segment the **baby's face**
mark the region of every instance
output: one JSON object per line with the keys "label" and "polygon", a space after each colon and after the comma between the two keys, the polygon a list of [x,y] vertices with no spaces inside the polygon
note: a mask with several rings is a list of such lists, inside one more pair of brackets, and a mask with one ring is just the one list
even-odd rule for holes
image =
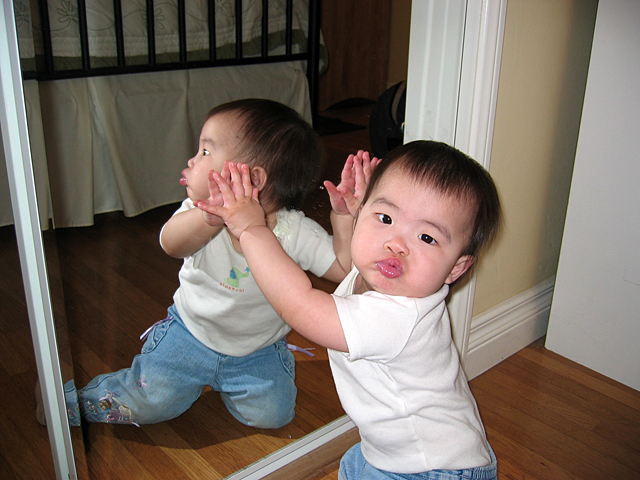
{"label": "baby's face", "polygon": [[240,140],[238,135],[239,129],[237,118],[227,114],[217,114],[206,121],[201,132],[197,154],[188,161],[188,167],[182,172],[181,185],[186,187],[188,196],[192,200],[203,200],[209,198],[208,175],[211,170],[221,172],[226,160],[236,160],[238,156],[238,148]]}
{"label": "baby's face", "polygon": [[414,181],[406,173],[392,169],[386,173],[361,209],[355,227],[351,250],[353,262],[361,274],[356,285],[356,294],[371,290],[387,294],[421,298],[435,293],[446,283],[451,283],[466,271],[473,262],[473,257],[461,254],[467,245],[471,224],[472,216],[467,207],[454,197],[443,196],[435,190]]}

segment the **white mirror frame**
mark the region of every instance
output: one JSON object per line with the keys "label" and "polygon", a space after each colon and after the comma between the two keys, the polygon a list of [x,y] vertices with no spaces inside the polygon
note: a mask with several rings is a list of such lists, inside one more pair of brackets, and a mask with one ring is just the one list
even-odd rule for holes
{"label": "white mirror frame", "polygon": [[61,479],[73,479],[77,478],[64,396],[64,389],[59,359],[37,202],[30,147],[18,48],[13,1],[4,1],[0,14],[0,96],[2,100],[0,116],[13,215],[26,300],[36,360],[56,478]]}
{"label": "white mirror frame", "polygon": [[[420,139],[433,139],[450,143],[489,168],[507,0],[413,0],[412,5],[407,96],[413,100],[407,103],[405,118],[405,142]],[[58,479],[77,479],[64,399],[63,385],[59,362],[34,185],[12,0],[6,1],[0,14],[1,28],[5,29],[0,35],[0,67],[2,86],[2,128],[16,229],[35,352],[43,394],[56,475]],[[270,474],[355,427],[346,415],[230,476],[229,480],[255,480]],[[466,358],[475,287],[475,276],[454,294],[449,306],[454,338],[464,364]]]}
{"label": "white mirror frame", "polygon": [[[466,153],[489,169],[506,13],[507,0],[413,0],[412,5],[407,97],[413,100],[407,103],[405,115],[405,142],[420,139],[430,139],[446,142]],[[451,319],[453,339],[458,349],[463,366],[466,364],[476,279],[475,272],[453,294],[448,306]]]}

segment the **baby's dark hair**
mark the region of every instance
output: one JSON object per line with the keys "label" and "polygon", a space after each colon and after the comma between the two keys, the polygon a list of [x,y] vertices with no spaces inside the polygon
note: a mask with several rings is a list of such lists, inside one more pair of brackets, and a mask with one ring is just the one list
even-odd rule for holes
{"label": "baby's dark hair", "polygon": [[242,160],[251,166],[260,166],[265,169],[268,177],[265,187],[261,192],[261,202],[265,202],[275,208],[299,209],[304,199],[319,178],[322,171],[324,158],[319,137],[308,122],[292,108],[274,101],[263,99],[243,99],[219,105],[210,111],[207,119],[219,114],[232,114],[239,120],[241,130],[239,134],[239,155]]}
{"label": "baby's dark hair", "polygon": [[419,140],[397,147],[388,154],[375,169],[362,202],[364,204],[385,173],[391,169],[400,169],[410,175],[418,182],[427,184],[444,195],[453,196],[471,207],[475,208],[474,223],[467,247],[461,254],[477,257],[481,250],[495,238],[501,223],[501,207],[496,187],[489,173],[475,160],[453,147],[441,142]]}

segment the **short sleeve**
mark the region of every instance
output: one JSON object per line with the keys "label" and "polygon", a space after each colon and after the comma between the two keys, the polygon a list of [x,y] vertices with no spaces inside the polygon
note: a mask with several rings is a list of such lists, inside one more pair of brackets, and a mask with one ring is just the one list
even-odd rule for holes
{"label": "short sleeve", "polygon": [[[195,207],[192,200],[190,198],[186,198],[182,203],[178,209],[171,215],[174,216],[179,213],[189,210]],[[162,233],[164,229],[164,224],[159,235],[159,243],[164,250],[164,246],[162,244]],[[166,221],[165,224],[166,226]]]}
{"label": "short sleeve", "polygon": [[392,297],[383,295],[376,292],[368,292],[362,295],[352,295],[344,297],[333,295],[348,346],[349,352],[347,358],[351,361],[366,358],[372,361],[385,362],[393,360],[403,351],[419,319],[419,313],[414,300],[406,297]]}

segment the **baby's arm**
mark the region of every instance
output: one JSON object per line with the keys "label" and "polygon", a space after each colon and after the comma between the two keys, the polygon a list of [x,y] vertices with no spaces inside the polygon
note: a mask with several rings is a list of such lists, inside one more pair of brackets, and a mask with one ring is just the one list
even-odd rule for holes
{"label": "baby's arm", "polygon": [[[220,218],[198,208],[194,208],[173,215],[164,225],[161,232],[161,245],[166,254],[176,258],[185,258],[195,253],[205,245],[224,228],[224,221]],[[209,180],[210,197],[206,202],[217,205],[222,205],[222,196],[216,182],[213,179],[210,171]],[[225,166],[223,173],[225,178],[229,179],[229,173]],[[196,207],[199,202],[193,202]]]}
{"label": "baby's arm", "polygon": [[337,277],[341,276],[337,281],[341,281],[351,269],[351,241],[354,223],[356,217],[373,171],[380,161],[377,157],[370,158],[369,153],[361,150],[355,155],[349,155],[343,168],[340,182],[337,187],[331,181],[325,181],[324,184],[329,194],[332,207],[330,217],[333,233],[333,244],[337,259],[324,277],[330,279],[330,275],[338,271]]}
{"label": "baby's arm", "polygon": [[248,166],[230,164],[231,178],[231,187],[219,174],[213,174],[223,195],[224,206],[204,204],[200,206],[210,213],[222,217],[232,234],[239,238],[243,252],[248,262],[251,272],[262,292],[281,317],[298,332],[318,344],[341,351],[347,351],[347,346],[335,303],[331,295],[321,290],[313,288],[311,282],[305,273],[286,253],[273,233],[266,225],[264,212],[257,199],[257,191],[252,187]]}

